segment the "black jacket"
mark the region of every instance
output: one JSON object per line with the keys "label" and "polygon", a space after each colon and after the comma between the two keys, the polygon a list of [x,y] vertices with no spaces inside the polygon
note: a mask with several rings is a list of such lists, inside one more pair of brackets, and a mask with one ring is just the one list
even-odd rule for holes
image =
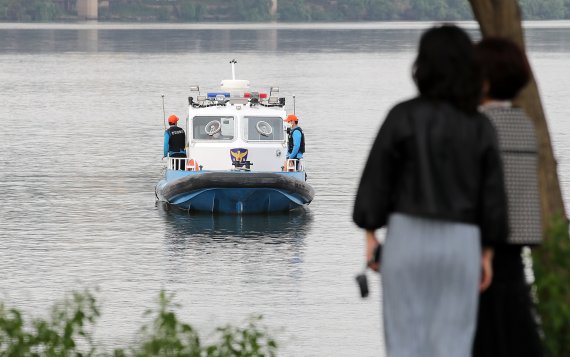
{"label": "black jacket", "polygon": [[389,213],[398,212],[428,218],[475,224],[480,227],[483,245],[494,245],[504,242],[508,234],[508,219],[502,169],[495,130],[487,117],[479,113],[468,114],[447,103],[417,98],[396,105],[389,113],[374,143],[362,176],[355,203],[353,217],[356,224],[362,228],[373,230],[386,225]]}
{"label": "black jacket", "polygon": [[169,137],[169,153],[176,153],[184,151],[185,145],[185,133],[183,129],[175,125],[171,125],[167,130]]}
{"label": "black jacket", "polygon": [[[297,126],[294,129],[290,130],[288,137],[288,153],[292,153],[294,148],[294,143],[293,134],[297,129],[301,134],[301,141],[299,147],[299,151],[297,152],[304,153],[305,153],[305,138],[304,133],[301,128]],[[298,157],[293,157],[290,159],[295,159]]]}

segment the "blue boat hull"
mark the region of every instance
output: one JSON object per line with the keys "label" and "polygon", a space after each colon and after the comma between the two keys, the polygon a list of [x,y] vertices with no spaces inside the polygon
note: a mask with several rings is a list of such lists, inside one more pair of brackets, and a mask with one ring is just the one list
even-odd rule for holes
{"label": "blue boat hull", "polygon": [[156,190],[157,197],[161,200],[185,210],[217,213],[240,214],[279,212],[287,211],[310,203],[314,196],[314,192],[304,179],[304,173],[297,173],[219,172],[200,172],[178,173],[178,177],[169,177],[168,172],[165,180],[160,181],[157,185]]}

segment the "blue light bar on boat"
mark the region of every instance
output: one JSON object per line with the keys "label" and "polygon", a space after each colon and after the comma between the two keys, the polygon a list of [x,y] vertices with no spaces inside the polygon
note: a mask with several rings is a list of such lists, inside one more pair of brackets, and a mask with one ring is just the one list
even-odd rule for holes
{"label": "blue light bar on boat", "polygon": [[222,95],[227,98],[231,97],[229,92],[208,92],[207,95],[209,99],[211,98],[215,99],[217,95]]}

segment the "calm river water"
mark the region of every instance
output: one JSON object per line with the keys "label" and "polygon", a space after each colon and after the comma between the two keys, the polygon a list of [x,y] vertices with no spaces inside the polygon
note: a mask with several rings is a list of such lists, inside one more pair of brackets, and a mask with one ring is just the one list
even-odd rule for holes
{"label": "calm river water", "polygon": [[[398,101],[415,95],[410,73],[419,35],[429,23],[354,24],[306,26],[246,25],[84,25],[34,25],[0,24],[0,299],[33,315],[45,314],[47,307],[73,290],[97,287],[103,313],[96,332],[97,341],[108,348],[131,344],[144,318],[143,311],[155,306],[160,289],[175,293],[182,317],[206,333],[225,323],[240,323],[252,313],[260,313],[281,342],[281,356],[383,356],[378,280],[374,278],[370,299],[360,300],[353,278],[363,265],[363,235],[351,222],[352,203],[358,179],[370,145],[387,110]],[[166,94],[166,111],[185,117],[189,86],[195,84],[212,88],[231,75],[229,59],[238,59],[237,74],[262,90],[278,84],[284,96],[297,95],[296,109],[307,137],[306,164],[317,197],[306,211],[274,216],[189,216],[155,206],[154,186],[161,176],[163,124],[161,94]],[[531,58],[546,107],[566,198],[570,193],[570,106],[570,22],[528,23],[527,36]]]}

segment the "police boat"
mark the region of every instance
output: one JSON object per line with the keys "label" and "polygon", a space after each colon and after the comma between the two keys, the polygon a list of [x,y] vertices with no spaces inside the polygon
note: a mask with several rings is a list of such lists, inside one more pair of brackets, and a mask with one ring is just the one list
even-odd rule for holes
{"label": "police boat", "polygon": [[199,92],[195,99],[190,95],[188,117],[184,126],[186,133],[186,158],[167,157],[164,178],[157,183],[155,191],[158,200],[188,211],[235,214],[266,213],[286,211],[310,204],[314,196],[314,189],[308,184],[303,160],[286,159],[288,147],[288,136],[284,124],[286,116],[284,97],[277,96],[279,88],[271,86],[269,93],[255,92],[250,89],[249,80],[235,80],[235,61],[231,61],[233,79],[221,81],[221,90],[202,95],[199,86],[192,86],[191,91]]}

